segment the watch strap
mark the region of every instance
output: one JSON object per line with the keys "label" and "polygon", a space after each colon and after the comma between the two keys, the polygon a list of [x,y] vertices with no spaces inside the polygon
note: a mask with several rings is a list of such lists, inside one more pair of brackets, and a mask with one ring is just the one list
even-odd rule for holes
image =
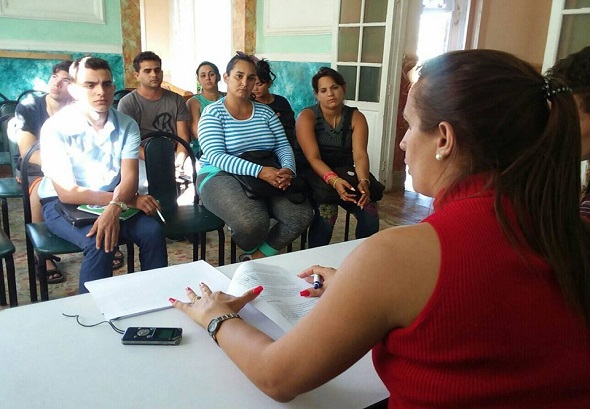
{"label": "watch strap", "polygon": [[126,211],[128,208],[128,207],[124,202],[116,201],[111,201],[110,200],[109,205],[115,205],[119,207],[122,211]]}
{"label": "watch strap", "polygon": [[235,318],[242,318],[236,313],[229,313],[215,318],[211,320],[208,326],[208,330],[209,334],[216,343],[218,345],[219,345],[217,340],[216,335],[220,328],[222,323],[227,320]]}

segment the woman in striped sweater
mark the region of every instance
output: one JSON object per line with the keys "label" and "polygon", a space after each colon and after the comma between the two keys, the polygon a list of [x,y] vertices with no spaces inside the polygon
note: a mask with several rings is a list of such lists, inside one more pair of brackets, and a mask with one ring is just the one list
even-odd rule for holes
{"label": "woman in striped sweater", "polygon": [[[247,197],[240,183],[233,175],[246,175],[256,177],[279,189],[286,190],[296,174],[294,155],[279,119],[272,110],[263,104],[250,100],[256,77],[256,67],[252,58],[242,53],[237,53],[229,62],[223,78],[227,85],[227,96],[208,106],[204,111],[199,122],[199,141],[203,150],[202,165],[198,175],[198,186],[205,207],[225,221],[231,230],[233,239],[247,253],[241,260],[275,255],[284,247],[302,234],[309,225],[312,215],[311,207],[307,201],[299,204],[292,203],[285,194],[264,199],[251,199]],[[272,151],[280,165],[276,167],[262,166],[239,157],[247,151]],[[269,230],[271,217],[278,221]]]}

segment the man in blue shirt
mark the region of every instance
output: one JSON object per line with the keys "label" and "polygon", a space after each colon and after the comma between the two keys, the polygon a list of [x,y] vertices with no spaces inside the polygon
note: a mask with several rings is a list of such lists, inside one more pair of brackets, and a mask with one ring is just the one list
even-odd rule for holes
{"label": "man in blue shirt", "polygon": [[[49,229],[55,234],[81,247],[85,253],[80,272],[79,293],[87,292],[83,283],[112,275],[112,263],[115,248],[120,238],[134,241],[140,247],[140,262],[143,270],[167,266],[167,254],[164,234],[158,221],[146,215],[153,215],[159,207],[158,201],[148,195],[137,195],[138,179],[138,156],[140,137],[139,128],[133,119],[111,108],[115,89],[110,68],[106,61],[92,57],[85,57],[75,61],[70,68],[71,83],[68,89],[76,101],[46,121],[41,132],[41,149],[42,169],[45,176],[38,191],[43,205],[43,215]],[[59,199],[62,203],[105,205],[105,210],[91,226],[73,227],[54,208]],[[128,207],[137,208],[143,212],[123,222],[119,221],[119,214]]]}

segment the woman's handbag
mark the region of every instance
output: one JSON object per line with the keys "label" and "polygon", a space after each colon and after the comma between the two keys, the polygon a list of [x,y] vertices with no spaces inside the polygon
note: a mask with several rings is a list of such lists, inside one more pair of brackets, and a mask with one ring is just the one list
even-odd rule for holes
{"label": "woman's handbag", "polygon": [[[327,183],[310,168],[306,178],[312,192],[315,203],[335,204],[339,203],[340,199],[338,192],[332,185]],[[332,169],[338,176],[347,182],[356,189],[359,182],[354,166],[350,165],[349,166],[335,167]],[[370,197],[370,201],[374,202],[382,199],[385,186],[376,179],[373,174],[369,174],[370,186],[369,185]],[[359,199],[361,194],[357,191]],[[332,183],[335,181],[332,178]]]}
{"label": "woman's handbag", "polygon": [[[276,188],[267,182],[256,177],[245,175],[232,175],[240,182],[245,193],[248,198],[257,200],[270,198],[286,194],[291,202],[297,204],[304,202],[306,198],[305,191],[305,182],[299,178],[295,177],[292,179],[291,184],[287,190],[283,191],[282,189]],[[261,151],[247,151],[238,157],[262,166],[281,168],[277,162],[273,151],[259,150]]]}

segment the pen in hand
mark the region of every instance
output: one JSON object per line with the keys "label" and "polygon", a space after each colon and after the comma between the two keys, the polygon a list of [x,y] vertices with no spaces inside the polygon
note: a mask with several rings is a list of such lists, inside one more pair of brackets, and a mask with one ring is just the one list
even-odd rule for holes
{"label": "pen in hand", "polygon": [[313,285],[314,289],[318,289],[322,287],[322,283],[321,278],[322,278],[320,274],[312,274],[313,280]]}
{"label": "pen in hand", "polygon": [[156,211],[159,217],[164,224],[166,224],[166,221],[163,216],[159,209],[156,208]]}

